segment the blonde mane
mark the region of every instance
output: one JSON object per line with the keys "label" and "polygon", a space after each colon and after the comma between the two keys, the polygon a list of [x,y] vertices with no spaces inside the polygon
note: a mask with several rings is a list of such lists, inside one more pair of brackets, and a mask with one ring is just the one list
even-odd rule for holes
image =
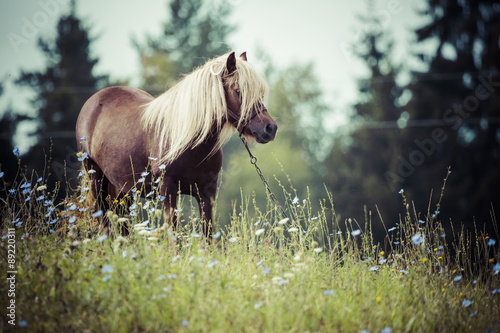
{"label": "blonde mane", "polygon": [[[210,154],[215,153],[224,143],[228,141],[236,129],[226,121],[227,108],[222,76],[226,73],[225,68],[229,53],[209,61],[186,76],[174,86],[144,106],[142,117],[142,123],[146,130],[152,133],[154,140],[158,143],[159,151],[153,153],[158,155],[158,163],[170,164],[185,151],[199,145],[212,135],[215,127],[218,137],[217,143]],[[227,83],[240,90],[241,100],[241,122],[250,114],[254,105],[267,95],[268,88],[264,79],[244,60],[236,57],[236,71],[225,78]]]}

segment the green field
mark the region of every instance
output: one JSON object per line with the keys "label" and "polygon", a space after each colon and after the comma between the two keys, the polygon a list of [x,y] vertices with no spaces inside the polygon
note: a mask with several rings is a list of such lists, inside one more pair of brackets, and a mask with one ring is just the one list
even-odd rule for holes
{"label": "green field", "polygon": [[[438,210],[424,219],[408,205],[407,212],[397,224],[384,226],[388,232],[385,244],[375,244],[371,233],[372,213],[368,212],[366,222],[338,221],[331,198],[319,201],[320,210],[312,211],[312,198],[295,199],[295,194],[288,193],[285,205],[291,219],[282,219],[270,201],[266,207],[255,207],[252,198],[242,194],[242,204],[234,208],[229,224],[216,226],[215,238],[208,242],[203,235],[191,202],[186,199],[180,212],[181,225],[173,232],[163,221],[158,199],[146,201],[131,197],[128,203],[116,203],[115,212],[96,214],[88,199],[86,185],[82,183],[79,194],[56,206],[52,202],[56,193],[45,188],[41,178],[19,180],[14,191],[6,186],[2,212],[1,270],[6,273],[14,269],[15,283],[1,283],[2,305],[1,330],[36,332],[341,332],[472,332],[500,331],[500,257],[498,251],[498,235],[488,237],[480,233],[472,234],[457,230],[450,244],[445,243]],[[106,215],[113,221],[109,235],[104,235],[99,221]],[[125,220],[133,226],[130,235],[122,238],[118,229]],[[122,206],[134,205],[135,216],[121,216]],[[15,320],[11,321],[7,307],[15,299]],[[9,237],[8,228],[16,230]]]}

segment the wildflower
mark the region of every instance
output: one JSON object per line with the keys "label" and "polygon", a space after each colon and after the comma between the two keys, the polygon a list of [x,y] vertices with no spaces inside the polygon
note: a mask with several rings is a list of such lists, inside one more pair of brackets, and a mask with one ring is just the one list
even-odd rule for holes
{"label": "wildflower", "polygon": [[428,261],[428,258],[423,258],[425,259],[422,259],[423,264],[424,263]]}
{"label": "wildflower", "polygon": [[83,152],[81,155],[81,157],[78,157],[78,161],[83,161],[88,158],[88,154],[87,152]]}
{"label": "wildflower", "polygon": [[488,246],[492,246],[496,244],[496,240],[494,239],[490,239],[488,242]]}
{"label": "wildflower", "polygon": [[218,264],[218,261],[214,260],[216,261],[213,261],[207,264],[208,269],[209,268],[213,267]]}
{"label": "wildflower", "polygon": [[189,321],[186,320],[182,320],[181,325],[181,326],[186,327],[189,325]]}
{"label": "wildflower", "polygon": [[20,155],[20,151],[18,147],[15,147],[13,151],[13,153],[15,156],[19,156]]}
{"label": "wildflower", "polygon": [[298,232],[298,228],[294,228],[296,227],[288,229],[288,232]]}
{"label": "wildflower", "polygon": [[337,234],[338,235],[342,234],[342,232],[341,230],[337,231],[336,235]]}
{"label": "wildflower", "polygon": [[145,177],[151,173],[147,171],[145,171],[141,173],[141,177]]}
{"label": "wildflower", "polygon": [[100,243],[107,239],[108,237],[108,235],[106,234],[104,234],[102,235],[97,238],[97,242]]}
{"label": "wildflower", "polygon": [[500,270],[500,263],[496,263],[493,267],[493,269],[494,275],[495,275],[499,274]]}
{"label": "wildflower", "polygon": [[263,303],[262,301],[258,301],[258,302],[254,304],[254,309],[258,309],[258,308],[262,307]]}
{"label": "wildflower", "polygon": [[473,302],[473,301],[465,299],[462,301],[463,306],[465,307],[469,307]]}
{"label": "wildflower", "polygon": [[28,196],[25,200],[26,202],[30,201],[31,197],[32,196]]}
{"label": "wildflower", "polygon": [[414,235],[411,238],[412,242],[413,240],[414,245],[419,245],[423,243],[424,241],[424,239],[421,234],[418,233]]}
{"label": "wildflower", "polygon": [[287,223],[289,220],[289,218],[286,218],[281,220],[277,223],[280,225],[283,225]]}
{"label": "wildflower", "polygon": [[5,173],[4,172],[0,172],[0,178],[2,178],[3,177]]}
{"label": "wildflower", "polygon": [[409,271],[405,270],[401,270],[399,271],[401,275],[402,274],[408,275],[409,273]]}
{"label": "wildflower", "polygon": [[22,194],[28,194],[32,191],[28,188],[25,188],[22,192]]}
{"label": "wildflower", "polygon": [[26,320],[22,320],[17,324],[21,327],[26,327],[28,325]]}
{"label": "wildflower", "polygon": [[400,189],[399,194],[403,194],[404,193],[404,189]]}
{"label": "wildflower", "polygon": [[259,229],[255,231],[255,235],[258,236],[259,236],[265,232],[265,229]]}
{"label": "wildflower", "polygon": [[177,277],[177,275],[175,274],[169,274],[167,277],[170,279],[176,279]]}
{"label": "wildflower", "polygon": [[396,227],[391,227],[393,228],[388,229],[388,232],[392,232],[392,231],[396,230]]}
{"label": "wildflower", "polygon": [[236,237],[232,237],[229,239],[229,243],[230,241],[232,243],[237,241],[237,238]]}
{"label": "wildflower", "polygon": [[391,327],[386,327],[384,328],[379,332],[384,333],[392,333],[392,331],[393,331]]}
{"label": "wildflower", "polygon": [[85,171],[81,170],[78,175],[78,177],[83,177],[84,176],[84,172]]}
{"label": "wildflower", "polygon": [[462,280],[462,275],[458,275],[456,276],[455,276],[453,280],[455,281],[453,282],[457,282],[461,280]]}
{"label": "wildflower", "polygon": [[77,205],[76,204],[72,204],[69,208],[69,210],[73,211],[77,209]]}
{"label": "wildflower", "polygon": [[16,189],[10,189],[8,192],[12,195],[14,195],[16,193]]}
{"label": "wildflower", "polygon": [[160,170],[164,170],[166,167],[166,165],[165,164],[161,164],[159,167]]}
{"label": "wildflower", "polygon": [[263,274],[266,275],[270,272],[270,268],[269,267],[265,267],[262,271]]}
{"label": "wildflower", "polygon": [[159,159],[155,157],[150,157],[152,156],[148,157],[149,160],[152,160],[155,161]]}
{"label": "wildflower", "polygon": [[93,217],[96,218],[100,217],[101,215],[102,217],[103,211],[101,210],[96,211],[94,214],[93,212]]}
{"label": "wildflower", "polygon": [[274,232],[278,234],[282,232],[283,232],[284,229],[281,227],[275,227],[274,230]]}
{"label": "wildflower", "polygon": [[256,265],[256,266],[260,266],[264,261],[264,259],[261,259]]}
{"label": "wildflower", "polygon": [[215,233],[212,237],[214,239],[216,239],[220,237],[221,236],[221,232],[219,231]]}
{"label": "wildflower", "polygon": [[327,295],[327,296],[329,295],[333,295],[334,293],[334,289],[329,289],[331,290],[327,290],[323,291],[323,295]]}
{"label": "wildflower", "polygon": [[25,182],[19,187],[22,188],[29,188],[31,187],[31,183]]}
{"label": "wildflower", "polygon": [[72,216],[69,220],[68,222],[70,223],[74,223],[76,220],[77,219],[76,216]]}
{"label": "wildflower", "polygon": [[40,201],[44,199],[45,198],[44,195],[42,195],[38,197],[37,196],[36,201]]}
{"label": "wildflower", "polygon": [[381,297],[376,297],[376,302],[380,302],[381,301]]}
{"label": "wildflower", "polygon": [[102,272],[103,274],[112,273],[114,269],[112,265],[106,264],[102,266]]}
{"label": "wildflower", "polygon": [[379,254],[380,256],[384,256],[385,254],[384,250],[383,252],[382,250]]}
{"label": "wildflower", "polygon": [[299,203],[299,199],[296,195],[295,197],[292,201],[293,204],[296,205]]}
{"label": "wildflower", "polygon": [[418,222],[423,224],[426,222],[424,220],[420,220],[419,218]]}
{"label": "wildflower", "polygon": [[138,183],[144,182],[146,180],[144,179],[146,178],[142,177],[138,179]]}
{"label": "wildflower", "polygon": [[194,238],[200,238],[200,234],[196,233],[193,233],[190,235]]}
{"label": "wildflower", "polygon": [[376,266],[372,266],[370,269],[370,271],[378,271],[379,269],[380,268]]}
{"label": "wildflower", "polygon": [[93,169],[89,170],[88,169],[88,174],[93,174],[97,172]]}
{"label": "wildflower", "polygon": [[387,259],[383,258],[380,258],[379,260],[379,264],[383,264],[387,262]]}
{"label": "wildflower", "polygon": [[324,250],[321,248],[315,248],[313,251],[317,253],[320,253]]}
{"label": "wildflower", "polygon": [[357,230],[353,230],[351,233],[351,235],[355,237],[356,236],[357,236],[361,234],[361,230],[359,229],[355,229]]}
{"label": "wildflower", "polygon": [[111,279],[111,275],[105,275],[102,280],[102,282],[106,282],[110,280]]}

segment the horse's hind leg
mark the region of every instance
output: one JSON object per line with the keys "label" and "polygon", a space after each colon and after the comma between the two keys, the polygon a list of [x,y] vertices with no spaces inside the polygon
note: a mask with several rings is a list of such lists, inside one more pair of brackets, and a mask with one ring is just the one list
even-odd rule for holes
{"label": "horse's hind leg", "polygon": [[[89,176],[91,184],[91,189],[92,193],[95,203],[96,207],[106,213],[109,208],[109,204],[107,198],[109,193],[108,189],[109,185],[109,181],[106,177],[103,172],[97,164],[91,159],[85,159],[85,167]],[[105,229],[109,229],[109,221],[106,215],[107,214],[103,214],[103,220]]]}

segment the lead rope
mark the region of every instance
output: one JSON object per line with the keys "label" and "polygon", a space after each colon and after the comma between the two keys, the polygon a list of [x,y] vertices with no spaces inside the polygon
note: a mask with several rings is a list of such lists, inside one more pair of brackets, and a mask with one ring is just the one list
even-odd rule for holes
{"label": "lead rope", "polygon": [[256,169],[257,174],[258,174],[262,181],[270,197],[273,201],[276,206],[280,211],[284,219],[285,218],[289,218],[285,211],[279,203],[279,202],[277,198],[270,188],[269,184],[266,180],[261,170],[258,166],[257,163],[257,159],[251,152],[245,139],[245,137],[240,134],[240,138],[249,154],[250,158],[250,162]]}

